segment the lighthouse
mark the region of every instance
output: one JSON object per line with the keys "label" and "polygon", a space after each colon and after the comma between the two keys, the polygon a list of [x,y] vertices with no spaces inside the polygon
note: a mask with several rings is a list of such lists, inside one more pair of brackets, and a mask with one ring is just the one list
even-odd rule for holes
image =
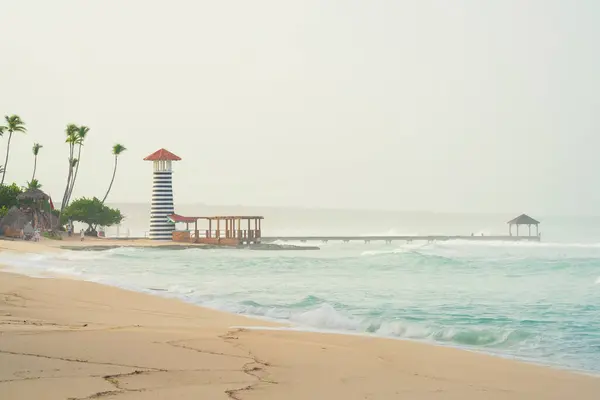
{"label": "lighthouse", "polygon": [[144,161],[153,161],[153,183],[150,224],[150,231],[149,238],[152,240],[172,240],[172,233],[175,228],[175,224],[169,221],[167,216],[174,214],[174,208],[172,182],[172,162],[181,160],[181,158],[170,152],[165,149],[161,149],[144,158]]}

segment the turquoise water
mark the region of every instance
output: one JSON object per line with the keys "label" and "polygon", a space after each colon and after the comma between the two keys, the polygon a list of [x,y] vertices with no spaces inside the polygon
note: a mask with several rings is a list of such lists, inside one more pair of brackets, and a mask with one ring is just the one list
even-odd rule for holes
{"label": "turquoise water", "polygon": [[84,279],[164,296],[176,297],[193,303],[237,313],[290,322],[300,329],[337,331],[418,340],[466,348],[549,365],[598,373],[600,369],[600,244],[505,243],[445,242],[428,244],[327,244],[319,251],[190,250],[174,251],[150,249],[119,249],[101,252],[71,252],[55,255],[34,255],[0,254],[0,263],[12,265],[14,270],[43,277],[48,273],[68,274]]}

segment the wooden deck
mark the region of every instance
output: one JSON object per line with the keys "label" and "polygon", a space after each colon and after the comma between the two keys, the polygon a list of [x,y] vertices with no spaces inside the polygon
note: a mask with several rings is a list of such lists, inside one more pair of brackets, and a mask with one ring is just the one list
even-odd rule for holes
{"label": "wooden deck", "polygon": [[427,235],[425,236],[268,236],[262,237],[262,242],[266,243],[278,241],[297,241],[301,242],[316,241],[325,243],[331,241],[347,242],[354,241],[362,241],[366,243],[377,241],[382,241],[388,243],[396,241],[407,241],[405,242],[422,241],[432,242],[439,241],[461,240],[472,241],[503,241],[518,242],[522,241],[533,242],[540,242],[540,236],[510,236],[506,235],[486,236],[455,236],[433,235]]}

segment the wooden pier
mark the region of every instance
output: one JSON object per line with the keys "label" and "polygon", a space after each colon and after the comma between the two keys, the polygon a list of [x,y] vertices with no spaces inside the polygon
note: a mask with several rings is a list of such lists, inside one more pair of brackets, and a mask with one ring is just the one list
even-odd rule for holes
{"label": "wooden pier", "polygon": [[[524,214],[508,222],[509,228],[509,235],[382,235],[360,236],[327,236],[323,235],[309,236],[262,236],[262,216],[222,216],[200,217],[187,217],[176,214],[171,214],[167,216],[169,222],[175,224],[186,224],[186,229],[173,231],[172,240],[176,242],[195,243],[226,246],[238,246],[244,244],[272,243],[277,241],[288,242],[319,242],[326,243],[332,241],[342,242],[361,241],[365,243],[376,242],[392,243],[397,241],[412,242],[418,241],[423,242],[439,242],[456,240],[484,242],[498,241],[511,242],[540,242],[542,238],[538,228],[539,222]],[[528,235],[519,236],[519,228],[522,224],[528,226]],[[203,229],[199,229],[198,220],[203,220],[208,223]],[[531,234],[531,226],[536,227],[536,235]],[[516,225],[516,236],[512,233],[512,225]],[[193,224],[193,229],[190,229],[190,224]]]}
{"label": "wooden pier", "polygon": [[[467,236],[463,235],[399,235],[395,236],[389,235],[373,236],[263,236],[262,241],[266,243],[278,241],[297,241],[301,242],[316,241],[324,243],[331,241],[343,242],[360,241],[367,243],[374,241],[389,243],[396,241],[402,241],[406,242],[421,241],[429,242],[457,240],[487,242],[493,241],[526,242],[541,242],[541,236],[539,229],[540,222],[524,214],[507,222],[509,229],[509,235],[476,235],[472,234]],[[528,226],[528,235],[519,236],[519,227],[523,225]],[[532,235],[531,228],[534,225],[536,229],[536,236]],[[512,226],[516,226],[516,235],[513,235]]]}
{"label": "wooden pier", "polygon": [[539,236],[511,236],[507,235],[501,236],[454,236],[432,235],[422,236],[278,236],[262,237],[262,242],[267,243],[278,241],[288,242],[289,241],[304,242],[315,241],[326,243],[331,241],[342,242],[361,241],[367,243],[378,241],[379,242],[391,243],[397,241],[403,241],[407,242],[420,241],[432,242],[441,241],[459,240],[474,241],[504,241],[517,242],[522,241],[537,242],[541,241]]}

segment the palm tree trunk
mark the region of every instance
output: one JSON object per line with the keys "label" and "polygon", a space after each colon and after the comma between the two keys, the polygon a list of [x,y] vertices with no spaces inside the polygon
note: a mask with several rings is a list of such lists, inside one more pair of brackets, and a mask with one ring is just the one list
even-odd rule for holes
{"label": "palm tree trunk", "polygon": [[73,172],[73,167],[72,163],[74,150],[74,146],[70,144],[69,170],[67,184],[65,191],[63,195],[63,199],[61,205],[60,213],[62,214],[63,211],[66,206],[67,196],[69,189]]}
{"label": "palm tree trunk", "polygon": [[32,176],[31,180],[32,182],[35,178],[36,171],[37,167],[37,155],[35,155],[34,160],[34,167]]}
{"label": "palm tree trunk", "polygon": [[63,195],[63,199],[61,203],[61,208],[61,210],[60,208],[61,215],[64,210],[66,206],[66,195],[68,191],[71,179],[72,173],[72,166],[69,171],[67,182],[67,185],[65,190],[65,194]]}
{"label": "palm tree trunk", "polygon": [[74,187],[77,176],[80,163],[80,158],[82,145],[81,144],[79,145],[77,163],[74,175],[71,182],[69,192],[67,196],[66,203],[68,204],[70,201]]}
{"label": "palm tree trunk", "polygon": [[9,138],[8,138],[6,154],[4,167],[2,177],[2,181],[1,179],[0,185],[3,185],[4,183],[8,160],[9,158],[10,144],[12,136],[12,132],[9,132]]}
{"label": "palm tree trunk", "polygon": [[116,154],[115,156],[115,160],[113,173],[111,181],[108,189],[101,203],[104,204],[105,201],[111,189],[115,178],[117,167],[118,160],[118,156]]}

